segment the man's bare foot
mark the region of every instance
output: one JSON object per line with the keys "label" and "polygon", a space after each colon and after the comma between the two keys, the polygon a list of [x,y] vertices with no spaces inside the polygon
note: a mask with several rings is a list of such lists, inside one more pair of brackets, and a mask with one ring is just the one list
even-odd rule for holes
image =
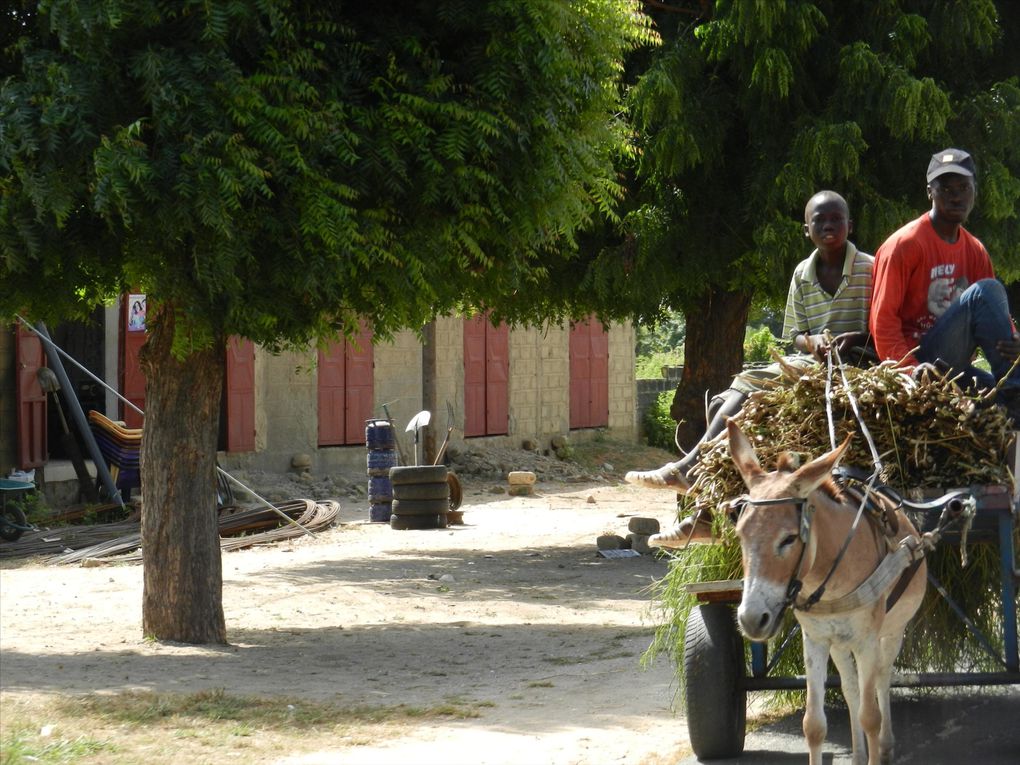
{"label": "man's bare foot", "polygon": [[679,468],[680,463],[670,463],[656,470],[650,471],[628,471],[623,479],[629,483],[651,488],[671,489],[681,493],[686,493],[691,487],[691,483]]}
{"label": "man's bare foot", "polygon": [[717,541],[712,532],[712,514],[706,510],[686,517],[677,524],[669,531],[651,536],[648,541],[648,545],[663,548],[682,548],[689,544],[711,544]]}

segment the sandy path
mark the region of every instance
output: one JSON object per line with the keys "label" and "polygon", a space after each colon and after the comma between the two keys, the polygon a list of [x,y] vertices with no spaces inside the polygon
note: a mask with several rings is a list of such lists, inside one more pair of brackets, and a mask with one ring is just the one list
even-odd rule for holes
{"label": "sandy path", "polygon": [[331,751],[283,759],[289,763],[674,763],[687,747],[683,721],[672,712],[672,666],[662,657],[647,671],[638,666],[653,631],[646,588],[666,572],[666,562],[650,557],[608,560],[595,556],[595,537],[606,530],[626,534],[627,515],[650,515],[668,524],[672,509],[668,494],[625,486],[585,488],[569,485],[543,486],[539,496],[494,499],[480,494],[465,498],[465,526],[429,531],[398,531],[360,521],[367,513],[358,507],[342,512],[346,523],[317,537],[224,555],[224,601],[230,646],[213,648],[151,643],[140,638],[141,565],[112,565],[95,568],[34,566],[0,570],[0,683],[6,699],[35,694],[125,690],[190,691],[221,688],[232,694],[284,695],[343,704],[430,706],[450,699],[479,704],[480,718],[451,723],[408,723],[395,738],[374,743],[337,741]]}

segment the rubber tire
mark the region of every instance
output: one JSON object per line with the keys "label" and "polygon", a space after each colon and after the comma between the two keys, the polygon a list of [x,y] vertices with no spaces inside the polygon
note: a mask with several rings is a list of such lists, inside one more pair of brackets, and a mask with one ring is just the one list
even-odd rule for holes
{"label": "rubber tire", "polygon": [[733,608],[727,604],[711,603],[694,606],[687,620],[684,645],[684,698],[689,738],[693,749],[699,759],[719,759],[736,757],[744,751],[747,695],[744,685],[745,669],[743,642],[736,625]]}
{"label": "rubber tire", "polygon": [[445,514],[427,516],[423,515],[419,516],[414,515],[408,516],[402,516],[394,514],[390,519],[390,525],[392,529],[401,530],[417,530],[446,528],[446,518]]}
{"label": "rubber tire", "polygon": [[389,475],[391,482],[395,485],[429,483],[441,483],[446,481],[448,471],[446,465],[432,465],[430,466],[399,466],[391,468]]}
{"label": "rubber tire", "polygon": [[449,486],[445,481],[436,483],[399,484],[392,489],[394,498],[400,500],[449,500]]}
{"label": "rubber tire", "polygon": [[4,521],[0,521],[0,539],[10,542],[17,541],[24,534],[24,529],[11,527],[7,522],[13,523],[23,527],[28,525],[26,517],[21,508],[14,504],[8,502],[5,506],[2,512]]}
{"label": "rubber tire", "polygon": [[398,515],[407,516],[415,516],[445,514],[448,510],[449,503],[447,499],[404,500],[398,498],[393,501],[392,505],[393,513]]}
{"label": "rubber tire", "polygon": [[449,471],[447,477],[447,481],[449,488],[449,510],[454,511],[460,508],[463,498],[463,491],[458,477],[454,472]]}

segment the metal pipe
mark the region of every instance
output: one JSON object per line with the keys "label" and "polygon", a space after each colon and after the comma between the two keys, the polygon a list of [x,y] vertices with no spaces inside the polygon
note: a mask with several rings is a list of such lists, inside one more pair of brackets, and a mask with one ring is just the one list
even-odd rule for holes
{"label": "metal pipe", "polygon": [[[119,490],[115,484],[92,433],[80,404],[75,396],[67,395],[68,409],[96,467],[97,475],[109,498],[124,508],[124,503]],[[44,323],[40,321],[33,329],[43,342],[51,368],[55,374],[60,385],[66,391],[71,391],[71,384],[57,351],[57,347],[50,337]]]}

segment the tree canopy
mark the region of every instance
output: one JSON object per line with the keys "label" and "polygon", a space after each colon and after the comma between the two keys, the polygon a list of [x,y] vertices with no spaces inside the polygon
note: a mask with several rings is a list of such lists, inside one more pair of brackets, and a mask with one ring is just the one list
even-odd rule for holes
{"label": "tree canopy", "polygon": [[380,337],[469,303],[540,321],[545,305],[529,287],[542,282],[548,262],[570,258],[578,232],[597,215],[609,215],[621,191],[612,162],[626,141],[619,82],[626,51],[654,38],[634,0],[425,0],[355,4],[288,0],[181,0],[46,0],[18,4],[0,13],[0,191],[0,318],[19,312],[50,322],[87,315],[94,306],[131,288],[148,294],[148,339],[141,358],[147,379],[145,433],[142,446],[143,631],[158,638],[217,643],[225,640],[213,478],[226,338],[238,334],[272,350],[355,332],[362,317]]}
{"label": "tree canopy", "polygon": [[496,306],[540,276],[546,260],[568,256],[577,232],[596,213],[608,213],[620,192],[611,163],[625,136],[618,83],[624,52],[650,37],[643,18],[630,0],[386,2],[360,5],[269,0],[223,3],[122,0],[89,3],[50,0],[4,13],[4,80],[0,94],[2,205],[0,209],[0,278],[20,286],[0,297],[4,315],[16,308],[50,320],[81,314],[130,285],[145,290],[151,302],[173,304],[190,343],[221,334],[241,334],[269,347],[305,342],[369,316],[379,333],[420,324],[465,298]]}
{"label": "tree canopy", "polygon": [[582,288],[593,294],[603,312],[652,322],[670,309],[684,312],[688,327],[685,378],[674,417],[701,411],[704,391],[723,389],[740,366],[740,343],[751,298],[781,306],[794,265],[811,252],[801,227],[806,200],[819,189],[834,189],[847,198],[855,226],[850,239],[872,254],[890,233],[928,208],[924,172],[931,154],[950,145],[970,150],[979,166],[979,197],[969,228],[986,242],[1000,276],[1008,282],[1020,278],[1020,14],[1017,4],[987,0],[899,0],[892,2],[829,0],[720,0],[712,4],[685,2],[649,4],[663,45],[636,51],[630,59],[628,107],[636,141],[622,225],[592,242]]}

